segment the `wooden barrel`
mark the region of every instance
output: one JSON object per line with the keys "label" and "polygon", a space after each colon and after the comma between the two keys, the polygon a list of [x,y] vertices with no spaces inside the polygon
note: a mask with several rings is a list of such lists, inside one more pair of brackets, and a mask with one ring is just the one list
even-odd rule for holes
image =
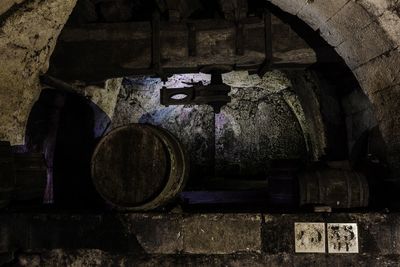
{"label": "wooden barrel", "polygon": [[12,200],[33,200],[38,199],[42,201],[46,186],[47,170],[43,154],[39,153],[20,153],[14,154],[11,150],[10,142],[0,141],[0,208],[5,208]]}
{"label": "wooden barrel", "polygon": [[130,210],[148,210],[156,208],[168,202],[176,196],[182,189],[185,183],[188,172],[188,168],[187,157],[181,144],[172,134],[161,128],[148,125],[138,124],[129,124],[115,129],[102,138],[95,150],[92,159],[91,171],[94,184],[100,195],[106,200],[117,207]]}
{"label": "wooden barrel", "polygon": [[363,175],[357,172],[349,170],[341,169],[325,168],[327,169],[321,169],[309,171],[301,173],[298,177],[300,206],[318,204],[328,205],[334,208],[354,208],[367,207],[369,199],[369,189],[367,180]]}

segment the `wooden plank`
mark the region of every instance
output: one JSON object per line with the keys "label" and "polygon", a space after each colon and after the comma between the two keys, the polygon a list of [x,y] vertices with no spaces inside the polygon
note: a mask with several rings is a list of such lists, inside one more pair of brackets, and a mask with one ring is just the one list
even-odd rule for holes
{"label": "wooden plank", "polygon": [[[243,47],[239,47],[242,53],[237,53],[237,29],[234,22],[222,20],[198,20],[189,22],[195,29],[195,34],[189,30],[187,22],[183,23],[162,22],[159,27],[160,57],[160,68],[172,70],[179,69],[183,72],[198,71],[202,66],[216,64],[233,66],[233,68],[259,68],[265,60],[267,48],[270,60],[281,65],[292,65],[309,66],[317,61],[316,51],[312,48],[299,36],[292,31],[288,25],[282,22],[277,23],[275,18],[269,31],[272,36],[272,43],[265,44],[265,21],[258,19],[253,18],[241,21],[243,28]],[[129,23],[96,23],[65,27],[51,59],[49,74],[65,80],[97,81],[115,77],[147,73],[156,74],[153,64],[152,49],[155,40],[152,34],[152,27],[150,22],[133,22]],[[325,61],[329,61],[331,57],[326,57]]]}

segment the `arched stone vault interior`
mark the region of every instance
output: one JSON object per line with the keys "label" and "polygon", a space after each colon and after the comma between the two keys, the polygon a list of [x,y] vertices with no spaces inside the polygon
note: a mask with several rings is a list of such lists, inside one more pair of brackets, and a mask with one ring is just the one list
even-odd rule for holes
{"label": "arched stone vault interior", "polygon": [[[374,107],[381,131],[388,146],[393,169],[400,165],[400,116],[397,111],[400,100],[400,28],[400,1],[390,0],[273,0],[269,1],[284,11],[297,16],[321,35],[337,52],[345,61],[355,75]],[[32,0],[26,1],[11,0],[0,3],[0,63],[0,119],[2,123],[0,127],[0,139],[8,140],[15,144],[23,144],[25,127],[29,112],[40,92],[39,75],[45,73],[48,67],[49,58],[55,46],[57,38],[62,28],[76,3],[76,0]]]}
{"label": "arched stone vault interior", "polygon": [[373,0],[351,1],[346,0],[332,1],[311,1],[271,0],[272,3],[287,12],[297,16],[320,34],[337,52],[345,61],[355,75],[362,89],[368,96],[375,109],[381,131],[388,146],[392,168],[398,168],[400,147],[400,120],[399,115],[394,112],[399,107],[400,93],[400,52],[399,48],[400,40],[400,26],[399,1],[381,0]]}

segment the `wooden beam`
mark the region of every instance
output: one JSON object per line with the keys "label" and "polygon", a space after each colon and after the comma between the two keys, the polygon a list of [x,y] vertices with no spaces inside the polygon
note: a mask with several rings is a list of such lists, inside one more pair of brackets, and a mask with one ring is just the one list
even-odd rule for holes
{"label": "wooden beam", "polygon": [[[151,22],[135,22],[133,23],[96,23],[65,28],[60,37],[54,53],[51,59],[49,74],[64,80],[96,81],[114,77],[118,77],[139,74],[155,74],[152,64],[154,56],[152,29]],[[233,66],[234,69],[257,69],[262,65],[266,57],[265,30],[264,20],[257,18],[241,20],[243,27],[243,55],[236,53],[236,22],[223,20],[197,20],[189,22],[196,31],[194,40],[187,25],[188,22],[181,23],[161,22],[159,31],[160,49],[160,67],[166,74],[173,71],[186,72],[198,71],[202,66],[215,64]],[[274,63],[286,65],[310,65],[317,61],[316,52],[302,39],[291,31],[290,27],[282,22],[276,23],[276,18],[271,31],[273,43],[267,48],[273,50],[272,59]],[[196,49],[196,53],[191,52],[188,43]]]}

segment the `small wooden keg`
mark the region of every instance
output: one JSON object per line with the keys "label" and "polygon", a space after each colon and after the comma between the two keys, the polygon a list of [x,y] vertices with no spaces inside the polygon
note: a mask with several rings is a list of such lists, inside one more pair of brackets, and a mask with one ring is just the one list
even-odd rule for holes
{"label": "small wooden keg", "polygon": [[148,210],[156,208],[165,204],[175,197],[182,189],[185,183],[188,172],[188,162],[183,148],[179,141],[169,132],[161,128],[149,125],[137,124],[129,124],[115,129],[105,136],[96,147],[92,159],[91,173],[94,184],[100,195],[106,200],[115,206],[123,209],[134,210]]}
{"label": "small wooden keg", "polygon": [[333,208],[354,208],[367,207],[369,199],[369,189],[367,180],[363,175],[357,172],[343,169],[326,168],[324,169],[320,169],[308,171],[299,174],[298,178],[299,188],[300,205],[321,204],[330,206]]}

